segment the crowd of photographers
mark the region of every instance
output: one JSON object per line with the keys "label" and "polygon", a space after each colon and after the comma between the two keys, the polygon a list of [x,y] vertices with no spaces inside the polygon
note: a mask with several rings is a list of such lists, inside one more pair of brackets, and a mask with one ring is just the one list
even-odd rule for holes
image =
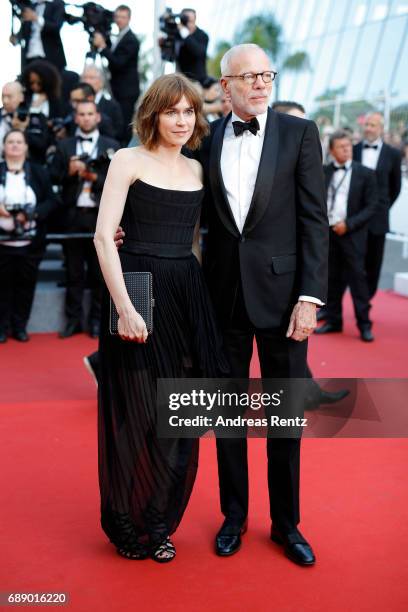
{"label": "crowd of photographers", "polygon": [[[92,337],[98,337],[101,294],[101,275],[90,236],[95,228],[98,206],[110,160],[119,146],[127,146],[132,138],[131,123],[139,93],[138,55],[140,42],[130,28],[131,8],[121,4],[113,13],[93,2],[84,3],[82,17],[73,17],[66,13],[67,4],[60,0],[11,0],[13,15],[20,23],[19,30],[11,33],[10,42],[21,47],[21,73],[17,80],[3,84],[0,117],[0,288],[0,343],[5,343],[9,335],[22,342],[29,339],[26,329],[32,305],[39,267],[45,251],[47,233],[60,236],[64,254],[66,277],[66,324],[59,336],[68,337],[81,330],[84,287],[92,289],[87,328]],[[177,68],[195,80],[206,101],[208,114],[222,114],[217,82],[206,75],[207,34],[197,27],[195,10],[186,9],[178,16],[167,10],[160,20],[162,35],[159,42],[163,58],[175,62]],[[81,22],[89,35],[90,49],[81,75],[66,69],[66,59],[60,33],[63,23]],[[115,22],[118,34],[111,37],[111,27]]]}

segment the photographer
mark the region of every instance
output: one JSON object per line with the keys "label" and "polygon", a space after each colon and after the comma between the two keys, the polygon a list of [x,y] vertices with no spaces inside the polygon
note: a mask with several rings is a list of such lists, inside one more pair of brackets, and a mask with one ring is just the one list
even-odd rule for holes
{"label": "photographer", "polygon": [[[123,119],[121,107],[115,99],[106,95],[104,90],[105,86],[105,77],[103,71],[94,64],[90,64],[85,67],[81,77],[81,82],[86,83],[92,86],[95,92],[95,100],[98,110],[103,118],[104,114],[111,120],[113,132],[113,138],[118,140],[121,138],[123,131]],[[105,134],[109,136],[111,134]]]}
{"label": "photographer", "polygon": [[6,135],[4,141],[4,162],[0,163],[0,234],[8,234],[14,239],[0,242],[0,344],[5,342],[10,331],[15,339],[22,342],[29,341],[26,329],[32,306],[39,265],[45,249],[45,222],[51,211],[57,208],[58,202],[53,193],[51,182],[45,169],[27,160],[27,142],[23,130],[11,129]]}
{"label": "photographer", "polygon": [[41,114],[37,114],[31,115],[24,102],[24,92],[21,84],[18,81],[6,83],[3,87],[2,92],[2,97],[3,107],[0,112],[0,157],[2,157],[4,136],[13,128],[23,130],[25,134],[29,149],[30,160],[39,163],[44,163],[46,150],[49,142],[49,132],[46,118]]}
{"label": "photographer", "polygon": [[54,64],[57,69],[61,70],[65,67],[66,63],[63,47],[60,35],[60,31],[64,21],[65,8],[63,0],[34,0],[31,2],[12,2],[13,5],[23,9],[21,15],[22,25],[19,33],[12,40],[13,43],[20,41],[22,45],[22,67],[37,59],[45,59]]}
{"label": "photographer", "polygon": [[207,34],[202,30],[196,26],[196,11],[192,9],[183,9],[180,18],[182,22],[178,25],[180,40],[176,46],[176,55],[177,69],[191,79],[199,81],[202,84],[207,77],[206,62],[207,50],[209,39]]}
{"label": "photographer", "polygon": [[[102,154],[113,153],[118,147],[118,143],[114,140],[99,135],[98,125],[101,120],[94,101],[82,101],[77,103],[75,114],[77,129],[76,136],[60,141],[50,169],[52,180],[61,185],[64,208],[64,227],[67,232],[93,233],[95,229],[99,203],[109,164],[109,157]],[[65,249],[67,269],[66,309],[67,323],[59,337],[66,338],[81,331],[82,303],[86,277],[86,265],[91,288],[91,304],[88,325],[89,334],[93,337],[98,337],[99,331],[101,288],[101,277],[97,258],[92,239],[68,239]]]}
{"label": "photographer", "polygon": [[135,105],[139,95],[139,83],[138,64],[139,42],[136,36],[130,29],[131,10],[128,6],[119,5],[114,13],[114,21],[119,29],[119,35],[112,43],[110,39],[106,40],[101,33],[95,32],[93,39],[93,45],[99,51],[101,55],[107,58],[111,75],[111,87],[113,96],[121,106],[124,123],[124,129],[122,135],[123,142],[128,142],[131,137],[131,122]]}

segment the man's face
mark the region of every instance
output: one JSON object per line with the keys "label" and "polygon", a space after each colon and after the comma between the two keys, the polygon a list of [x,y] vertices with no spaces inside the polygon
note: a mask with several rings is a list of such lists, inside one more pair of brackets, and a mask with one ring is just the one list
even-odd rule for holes
{"label": "man's face", "polygon": [[100,115],[97,111],[94,103],[88,102],[90,103],[82,103],[77,106],[75,117],[75,122],[81,130],[85,133],[89,133],[95,130],[101,119]]}
{"label": "man's face", "polygon": [[350,138],[342,138],[334,141],[334,142],[330,150],[331,154],[335,160],[339,165],[343,165],[347,161],[352,159],[352,144]]}
{"label": "man's face", "polygon": [[187,22],[186,27],[190,28],[194,28],[196,23],[196,16],[194,12],[190,11],[182,11],[181,15],[185,17],[185,19]]}
{"label": "man's face", "polygon": [[23,93],[21,86],[17,83],[11,83],[5,85],[2,90],[2,103],[5,111],[9,113],[13,113],[17,110],[18,106],[22,103],[24,98]]}
{"label": "man's face", "polygon": [[92,86],[96,93],[103,89],[103,81],[98,71],[92,68],[87,68],[89,69],[85,69],[81,77],[81,81],[86,83]]}
{"label": "man's face", "polygon": [[114,21],[117,26],[118,26],[119,30],[121,30],[128,26],[130,22],[130,16],[127,10],[116,10],[114,13]]}
{"label": "man's face", "polygon": [[86,98],[84,92],[80,89],[76,89],[78,90],[72,90],[70,93],[70,103],[73,109],[77,109],[78,103],[84,101]]}
{"label": "man's face", "polygon": [[[243,79],[221,77],[221,84],[224,91],[230,98],[233,111],[242,119],[246,121],[257,115],[266,113],[272,89],[272,82],[265,84],[259,75],[254,84],[249,84]],[[271,70],[269,59],[261,49],[252,49],[241,51],[232,57],[230,64],[230,75],[242,75],[248,73],[259,73]]]}
{"label": "man's face", "polygon": [[376,140],[381,137],[383,131],[382,116],[376,113],[367,116],[365,121],[364,128],[364,137],[368,142],[372,142]]}
{"label": "man's face", "polygon": [[12,132],[6,139],[4,145],[4,149],[3,154],[5,158],[21,158],[26,157],[28,148],[23,136],[23,135],[17,132]]}

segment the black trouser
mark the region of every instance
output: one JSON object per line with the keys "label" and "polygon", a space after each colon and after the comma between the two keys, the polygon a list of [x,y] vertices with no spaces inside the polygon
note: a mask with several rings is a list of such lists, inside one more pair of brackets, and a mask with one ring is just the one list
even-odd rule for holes
{"label": "black trouser", "polygon": [[0,330],[6,332],[11,328],[15,332],[25,330],[30,316],[38,274],[38,270],[43,254],[43,248],[33,252],[30,246],[14,247],[0,244]]}
{"label": "black trouser", "polygon": [[132,137],[132,126],[130,125],[132,121],[135,109],[135,106],[138,96],[133,96],[135,97],[117,98],[116,99],[122,110],[123,117],[124,123],[123,132],[121,135],[121,140],[127,147],[127,145]]}
{"label": "black trouser", "polygon": [[369,318],[370,303],[364,257],[365,251],[365,243],[364,236],[359,240],[350,235],[339,236],[331,229],[329,248],[329,276],[327,306],[327,323],[342,327],[342,303],[345,287],[349,286],[353,302],[357,325],[360,330],[370,329],[372,324]]}
{"label": "black trouser", "polygon": [[[299,342],[285,338],[286,329],[264,330],[255,328],[249,320],[240,286],[230,325],[223,331],[225,347],[230,363],[232,377],[241,378],[248,378],[254,338],[256,339],[261,369],[262,378],[286,378],[293,377],[304,378],[306,374],[307,341]],[[300,520],[299,511],[300,439],[267,439],[268,482],[271,518],[275,526],[285,532],[295,529]],[[239,527],[244,521],[248,512],[248,483],[247,442],[246,438],[217,438],[217,448],[221,509],[228,522]]]}
{"label": "black trouser", "polygon": [[[96,252],[92,238],[87,239],[75,239],[67,240],[65,247],[67,280],[66,301],[66,315],[68,319],[80,321],[82,317],[82,304],[87,279],[91,290],[91,302],[89,316],[89,321],[99,322],[100,318],[102,287],[102,278]],[[71,232],[88,232],[93,233],[95,230],[98,208],[76,208],[74,217],[66,231]]]}
{"label": "black trouser", "polygon": [[369,231],[368,233],[367,240],[365,260],[365,265],[367,276],[367,280],[369,296],[370,300],[374,296],[377,290],[380,276],[384,252],[386,234],[374,234]]}

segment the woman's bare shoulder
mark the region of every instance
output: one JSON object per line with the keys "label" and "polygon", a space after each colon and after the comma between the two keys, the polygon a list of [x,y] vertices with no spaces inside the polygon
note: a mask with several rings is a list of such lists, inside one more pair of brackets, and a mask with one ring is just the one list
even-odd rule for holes
{"label": "woman's bare shoulder", "polygon": [[187,158],[186,159],[189,164],[191,169],[201,182],[203,181],[203,168],[200,162],[194,159],[185,157]]}

